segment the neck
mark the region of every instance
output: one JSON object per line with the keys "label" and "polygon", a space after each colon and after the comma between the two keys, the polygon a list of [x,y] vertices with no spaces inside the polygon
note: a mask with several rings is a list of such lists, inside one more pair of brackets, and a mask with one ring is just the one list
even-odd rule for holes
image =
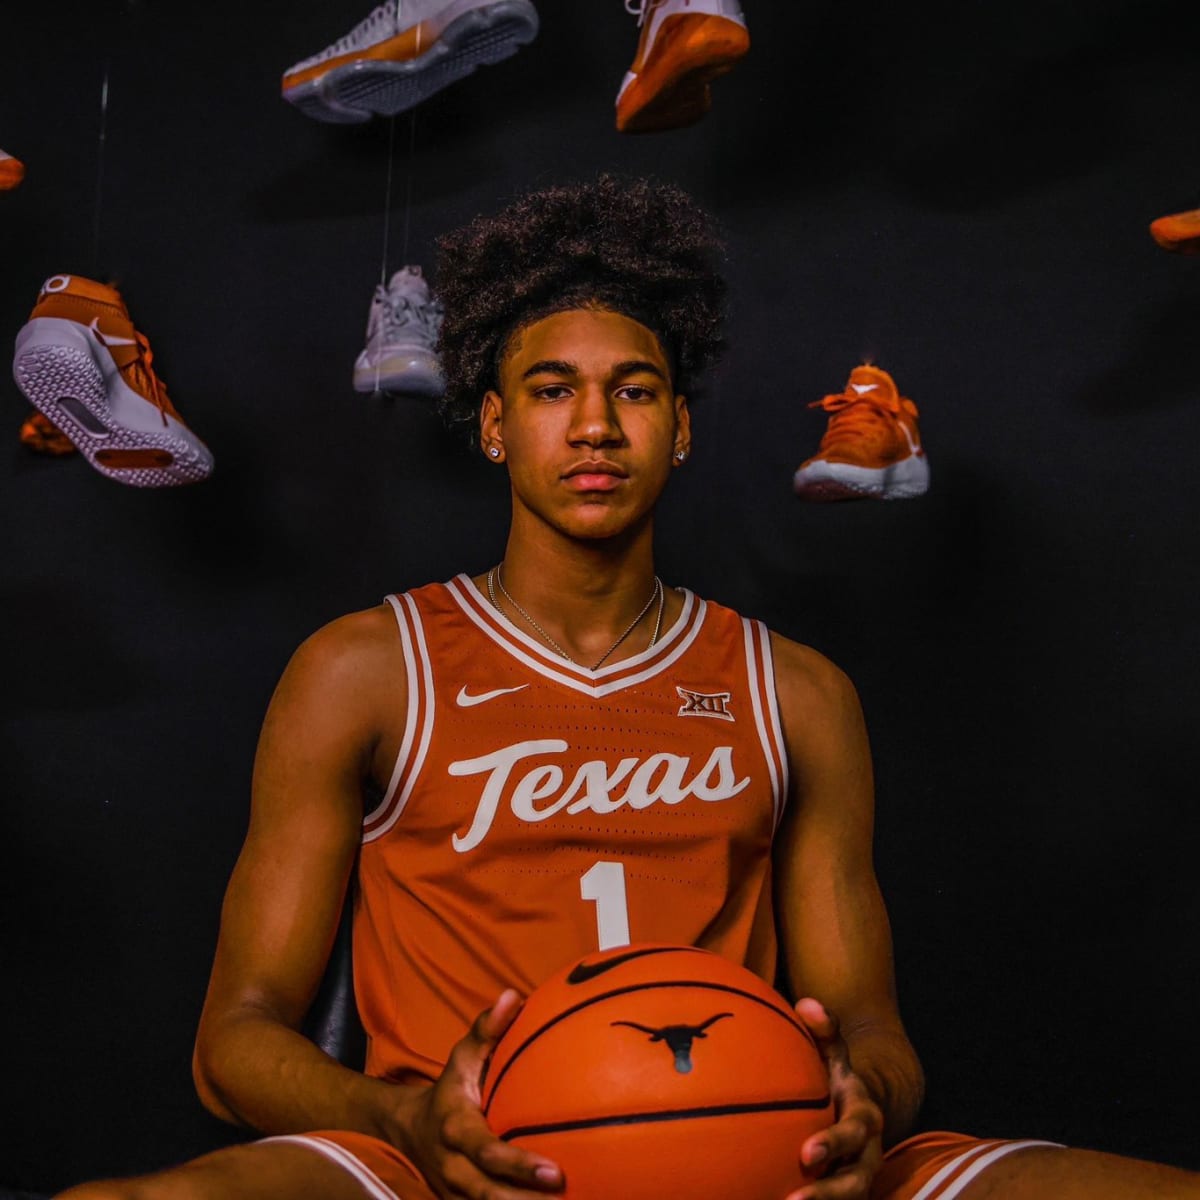
{"label": "neck", "polygon": [[[644,524],[616,538],[587,541],[566,538],[544,527],[531,538],[514,524],[506,545],[501,580],[513,599],[578,663],[590,665],[611,646],[643,609],[655,588],[651,522],[648,517]],[[657,613],[652,609],[607,662],[619,660],[644,650]],[[517,625],[526,626],[521,614],[500,597],[501,608]]]}

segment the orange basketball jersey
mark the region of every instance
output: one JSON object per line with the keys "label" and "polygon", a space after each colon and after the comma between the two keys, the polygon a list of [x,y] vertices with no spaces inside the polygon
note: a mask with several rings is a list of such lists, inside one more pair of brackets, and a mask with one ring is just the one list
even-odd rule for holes
{"label": "orange basketball jersey", "polygon": [[408,680],[409,701],[402,746],[384,799],[364,820],[354,924],[355,987],[369,1046],[367,1072],[396,1080],[435,1078],[474,1017],[510,985],[527,994],[551,974],[591,951],[636,941],[687,943],[714,950],[772,982],[776,965],[770,851],[787,792],[787,770],[766,627],[685,591],[682,613],[652,649],[594,672],[574,666],[506,619],[465,575],[388,599],[397,617]]}

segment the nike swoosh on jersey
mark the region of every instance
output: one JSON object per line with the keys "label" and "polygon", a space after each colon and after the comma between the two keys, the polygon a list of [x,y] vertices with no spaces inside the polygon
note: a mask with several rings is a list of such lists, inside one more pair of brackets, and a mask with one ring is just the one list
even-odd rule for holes
{"label": "nike swoosh on jersey", "polygon": [[633,950],[623,954],[617,955],[597,963],[580,962],[573,969],[565,980],[569,984],[579,984],[587,982],[625,962],[647,955],[668,952],[683,949],[693,949],[689,947],[673,947],[663,946]]}
{"label": "nike swoosh on jersey", "polygon": [[529,684],[501,688],[474,695],[469,694],[465,685],[460,690],[456,698],[457,705],[461,707],[470,707],[484,703],[503,695],[524,690]]}

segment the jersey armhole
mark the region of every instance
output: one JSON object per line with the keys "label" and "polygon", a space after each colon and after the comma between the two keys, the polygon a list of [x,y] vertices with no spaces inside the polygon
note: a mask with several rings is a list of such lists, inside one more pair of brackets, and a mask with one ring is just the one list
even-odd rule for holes
{"label": "jersey armhole", "polygon": [[771,781],[776,829],[781,821],[789,790],[788,758],[779,713],[769,632],[763,622],[742,618],[747,668],[753,711],[756,727]]}
{"label": "jersey armhole", "polygon": [[392,828],[402,813],[424,764],[432,734],[434,714],[432,668],[419,611],[410,594],[406,594],[386,596],[397,620],[407,680],[407,707],[404,733],[388,785],[380,804],[363,818],[363,844],[379,839]]}

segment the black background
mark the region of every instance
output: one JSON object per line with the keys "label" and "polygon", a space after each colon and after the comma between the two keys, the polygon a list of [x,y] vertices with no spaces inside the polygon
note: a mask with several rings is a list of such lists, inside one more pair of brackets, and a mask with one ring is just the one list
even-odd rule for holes
{"label": "black background", "polygon": [[[892,910],[903,1011],[930,1076],[925,1123],[987,1134],[1041,1136],[1199,1167],[1192,1086],[1197,1070],[1196,732],[1200,546],[1195,534],[1200,262],[1163,253],[1145,232],[1151,217],[1200,203],[1200,76],[1185,5],[1138,0],[890,5],[748,0],[752,54],[715,89],[715,111],[696,129],[636,139],[612,131],[612,99],[635,46],[636,25],[615,0],[542,1],[538,41],[395,120],[390,268],[430,261],[437,233],[530,187],[612,168],[677,180],[714,210],[728,232],[732,294],[729,353],[697,399],[695,453],[663,500],[658,534],[661,572],[826,652],[857,680],[873,735],[879,789],[878,868]],[[0,145],[28,163],[24,186],[0,197],[0,328],[15,337],[45,276],[65,271],[118,280],[179,407],[218,461],[208,483],[160,492],[121,488],[83,463],[32,457],[15,439],[27,406],[13,384],[3,385],[0,669],[4,674],[0,1183],[48,1190],[88,1176],[153,1168],[234,1137],[199,1108],[188,1066],[224,885],[244,830],[252,749],[269,694],[293,647],[322,622],[402,588],[489,566],[500,556],[508,508],[503,474],[448,439],[425,403],[353,393],[349,380],[381,262],[389,122],[341,130],[312,122],[278,99],[281,70],[335,40],[367,11],[326,0],[97,3],[6,6],[0,20]],[[888,369],[920,407],[934,486],[913,503],[808,506],[791,495],[791,471],[818,443],[825,415],[805,410],[866,357]],[[100,88],[107,60],[110,82],[99,259],[93,255]]]}

